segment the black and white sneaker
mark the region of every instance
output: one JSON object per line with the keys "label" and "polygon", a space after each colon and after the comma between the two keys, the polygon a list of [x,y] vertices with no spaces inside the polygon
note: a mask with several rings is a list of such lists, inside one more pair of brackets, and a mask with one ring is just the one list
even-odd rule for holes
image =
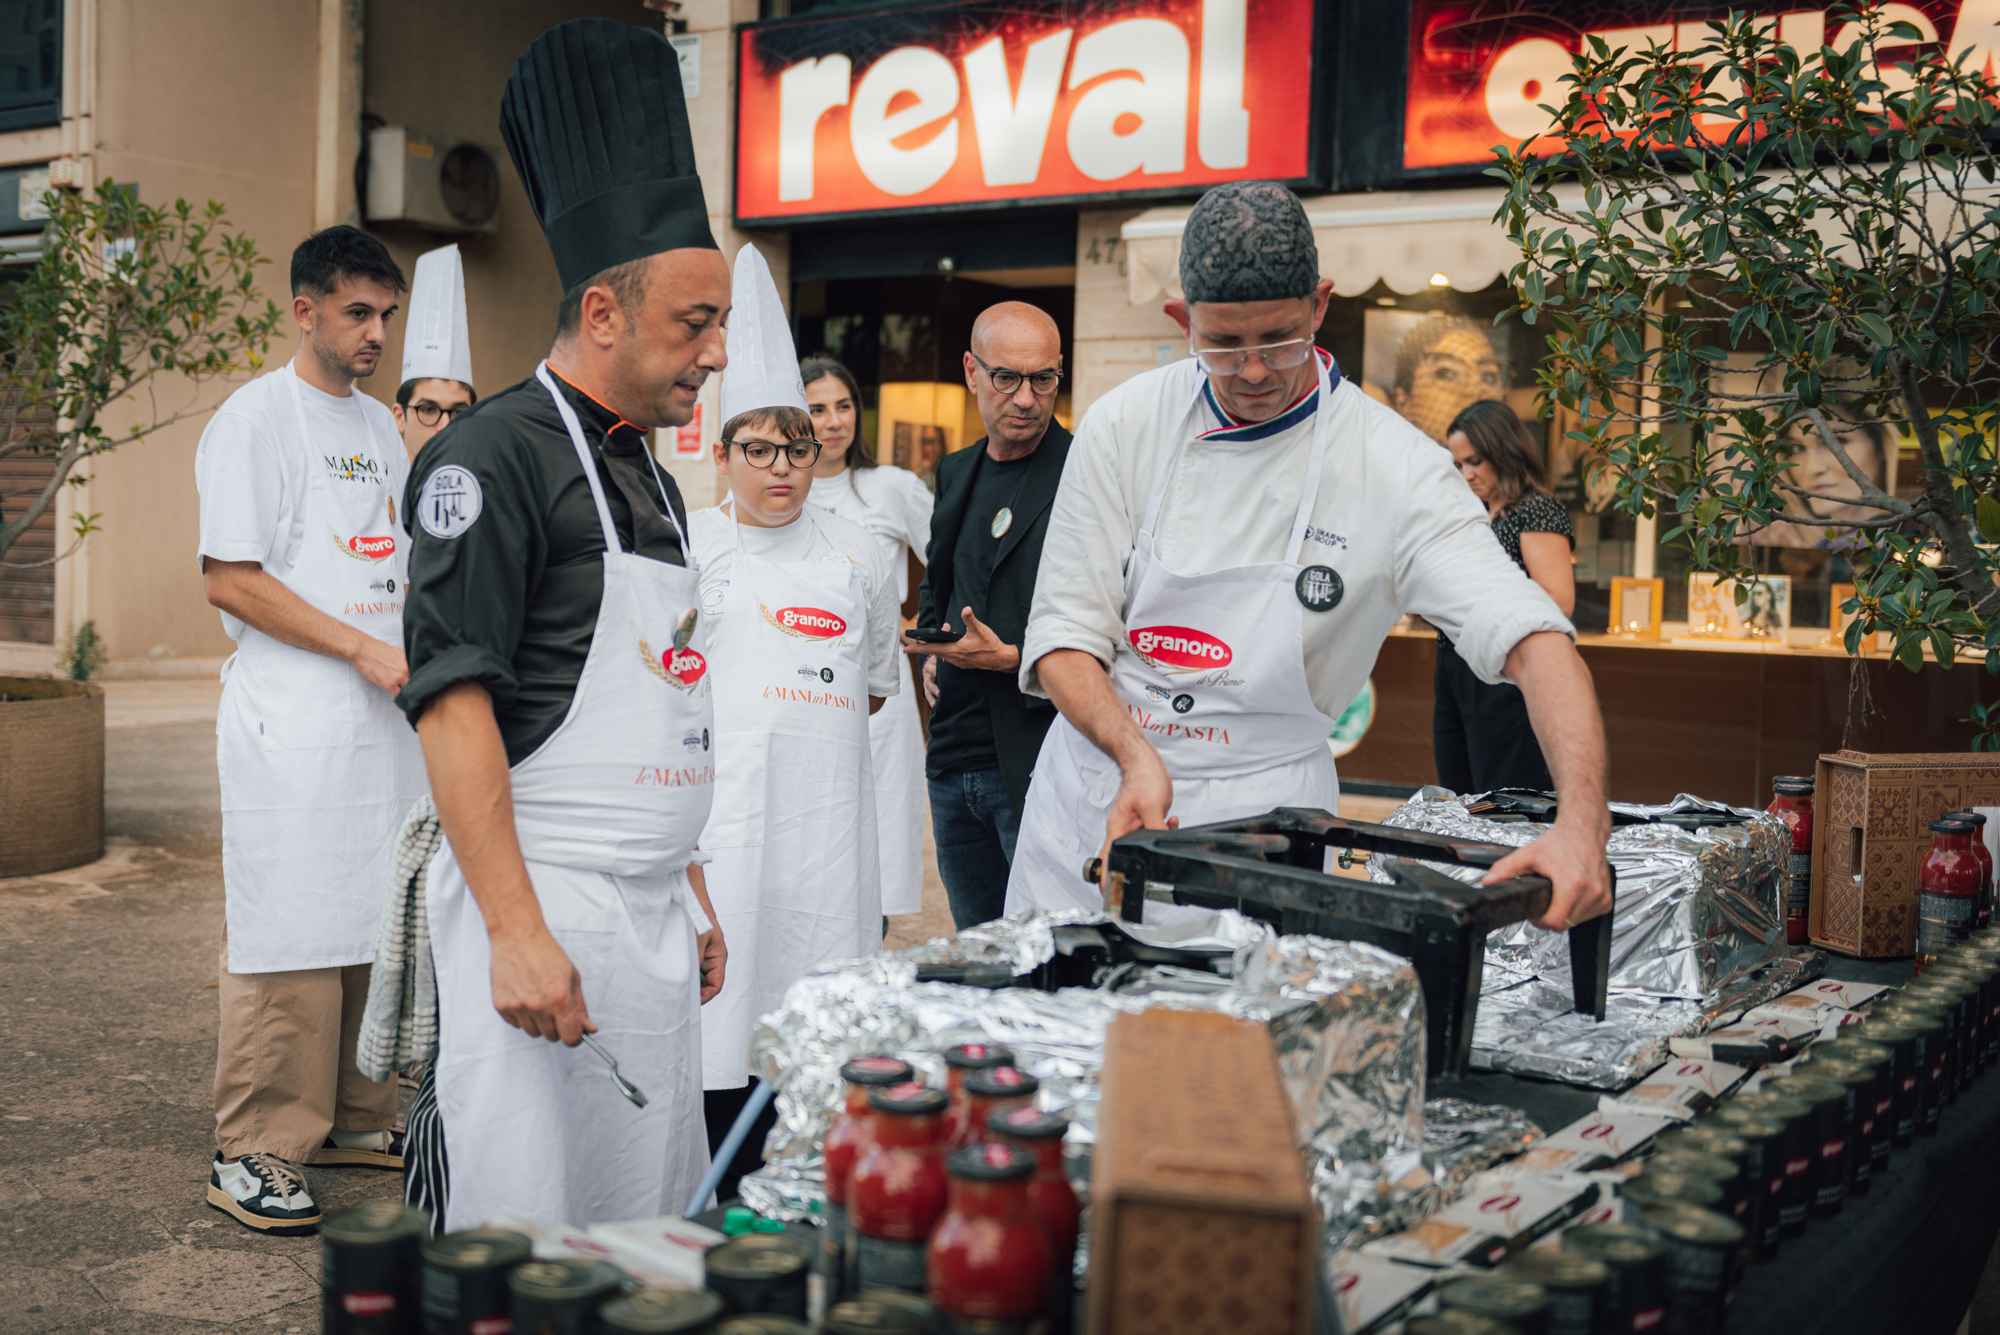
{"label": "black and white sneaker", "polygon": [[404,1168],[404,1135],[400,1132],[386,1130],[349,1132],[336,1130],[331,1133],[321,1147],[310,1154],[307,1160],[309,1166],[342,1167],[370,1167],[398,1171]]}
{"label": "black and white sneaker", "polygon": [[212,1162],[211,1180],[207,1192],[208,1203],[251,1229],[276,1235],[310,1234],[317,1230],[322,1214],[310,1194],[300,1170],[289,1162],[269,1154],[248,1154],[233,1162],[224,1160],[218,1151]]}

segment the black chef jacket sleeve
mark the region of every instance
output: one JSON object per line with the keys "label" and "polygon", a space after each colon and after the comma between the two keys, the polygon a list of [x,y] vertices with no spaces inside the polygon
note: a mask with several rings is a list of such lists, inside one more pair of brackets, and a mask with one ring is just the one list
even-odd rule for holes
{"label": "black chef jacket sleeve", "polygon": [[495,413],[473,414],[429,442],[416,459],[405,490],[404,507],[410,539],[409,590],[403,617],[404,646],[411,676],[397,700],[413,727],[430,701],[459,681],[480,681],[501,710],[511,702],[518,683],[514,667],[529,591],[546,562],[545,487],[516,423]]}

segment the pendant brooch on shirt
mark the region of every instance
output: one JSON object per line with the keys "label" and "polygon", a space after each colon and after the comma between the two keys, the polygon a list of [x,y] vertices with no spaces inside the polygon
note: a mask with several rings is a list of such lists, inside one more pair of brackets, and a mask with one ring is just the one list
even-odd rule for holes
{"label": "pendant brooch on shirt", "polygon": [[1301,605],[1311,612],[1327,612],[1336,607],[1344,596],[1344,582],[1337,571],[1325,565],[1312,565],[1301,570],[1295,581],[1295,593]]}

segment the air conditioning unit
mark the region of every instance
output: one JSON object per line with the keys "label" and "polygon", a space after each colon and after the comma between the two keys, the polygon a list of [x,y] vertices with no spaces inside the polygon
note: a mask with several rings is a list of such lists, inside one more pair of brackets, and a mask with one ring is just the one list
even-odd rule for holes
{"label": "air conditioning unit", "polygon": [[405,126],[385,126],[369,131],[365,218],[371,223],[402,222],[445,234],[490,234],[496,230],[501,178],[495,154],[481,145],[430,136]]}

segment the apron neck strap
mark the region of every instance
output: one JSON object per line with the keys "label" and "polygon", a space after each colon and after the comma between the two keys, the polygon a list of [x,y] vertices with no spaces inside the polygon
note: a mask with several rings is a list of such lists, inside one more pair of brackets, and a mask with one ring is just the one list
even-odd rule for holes
{"label": "apron neck strap", "polygon": [[[558,388],[545,359],[536,367],[536,376],[550,395],[564,424],[591,491],[601,524],[607,552],[622,553],[606,494],[583,434],[580,422],[573,408]],[[693,554],[687,535],[667,498],[669,491],[650,449],[642,450],[660,492],[666,517],[674,528],[684,553],[691,562]]]}
{"label": "apron neck strap", "polygon": [[[1309,432],[1308,462],[1303,485],[1295,513],[1285,563],[1296,565],[1303,549],[1305,534],[1319,491],[1323,475],[1326,450],[1320,436],[1320,424],[1329,405],[1331,390],[1323,362],[1314,367],[1319,377],[1318,392],[1320,396]],[[1181,430],[1176,433],[1177,442],[1160,484],[1149,501],[1140,527],[1143,532],[1154,532],[1160,510],[1189,441],[1197,435],[1195,425],[1202,401],[1201,387],[1200,383]]]}

